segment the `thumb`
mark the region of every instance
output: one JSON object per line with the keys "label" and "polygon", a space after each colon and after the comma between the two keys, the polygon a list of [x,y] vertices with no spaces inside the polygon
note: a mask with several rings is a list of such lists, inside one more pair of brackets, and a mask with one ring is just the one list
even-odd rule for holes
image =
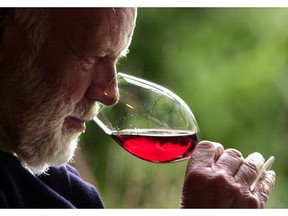
{"label": "thumb", "polygon": [[259,199],[260,203],[260,207],[263,208],[268,199],[270,194],[272,191],[274,187],[276,176],[275,172],[272,170],[268,170],[270,171],[265,171],[265,173],[262,178],[258,181],[253,191],[252,191]]}

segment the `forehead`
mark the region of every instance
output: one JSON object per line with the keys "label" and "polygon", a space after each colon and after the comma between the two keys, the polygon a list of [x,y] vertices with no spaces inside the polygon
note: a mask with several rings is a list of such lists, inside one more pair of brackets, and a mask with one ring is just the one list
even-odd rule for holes
{"label": "forehead", "polygon": [[83,9],[74,8],[70,9],[54,9],[51,15],[50,26],[51,32],[53,32],[53,38],[60,41],[61,40],[66,42],[64,43],[69,43],[83,47],[96,45],[103,44],[107,40],[115,47],[119,41],[123,41],[132,34],[135,25],[136,13],[135,9],[131,8],[119,8],[115,9],[109,8],[103,8]]}

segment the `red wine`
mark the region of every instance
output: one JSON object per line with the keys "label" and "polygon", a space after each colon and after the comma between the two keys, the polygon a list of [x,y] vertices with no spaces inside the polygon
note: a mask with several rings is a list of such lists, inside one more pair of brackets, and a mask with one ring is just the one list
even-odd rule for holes
{"label": "red wine", "polygon": [[126,150],[135,156],[147,161],[159,163],[177,161],[188,158],[191,154],[196,145],[200,141],[199,134],[192,131],[166,130],[153,130],[149,129],[145,130],[141,130],[128,130],[120,131],[112,133],[111,137]]}

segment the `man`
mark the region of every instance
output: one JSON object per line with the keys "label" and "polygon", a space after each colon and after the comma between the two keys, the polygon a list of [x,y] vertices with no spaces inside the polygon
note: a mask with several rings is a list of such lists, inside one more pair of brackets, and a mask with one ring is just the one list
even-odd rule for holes
{"label": "man", "polygon": [[[0,79],[0,189],[0,207],[12,208],[104,208],[103,202],[95,187],[83,181],[76,170],[65,163],[72,159],[79,135],[85,130],[85,125],[97,112],[96,103],[100,102],[107,106],[115,104],[118,99],[118,93],[117,84],[115,80],[117,60],[126,54],[131,41],[136,21],[137,11],[132,8],[120,8],[62,9],[11,9],[2,11],[1,34]],[[264,207],[275,183],[275,175],[273,171],[266,172],[251,192],[250,186],[265,161],[260,153],[254,153],[244,159],[239,151],[232,149],[225,150],[221,144],[206,141],[202,141],[196,147],[188,163],[184,182],[180,207],[185,208],[201,207],[246,208],[250,207],[257,208]]]}

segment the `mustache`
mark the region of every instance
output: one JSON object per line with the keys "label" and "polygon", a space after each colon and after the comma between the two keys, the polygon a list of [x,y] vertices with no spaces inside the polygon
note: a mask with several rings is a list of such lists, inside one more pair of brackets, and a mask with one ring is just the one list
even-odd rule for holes
{"label": "mustache", "polygon": [[91,102],[84,100],[79,102],[75,105],[75,106],[71,114],[71,116],[73,116],[81,119],[85,121],[86,122],[91,121],[93,117],[97,115],[99,111],[99,107],[97,103],[98,102]]}

